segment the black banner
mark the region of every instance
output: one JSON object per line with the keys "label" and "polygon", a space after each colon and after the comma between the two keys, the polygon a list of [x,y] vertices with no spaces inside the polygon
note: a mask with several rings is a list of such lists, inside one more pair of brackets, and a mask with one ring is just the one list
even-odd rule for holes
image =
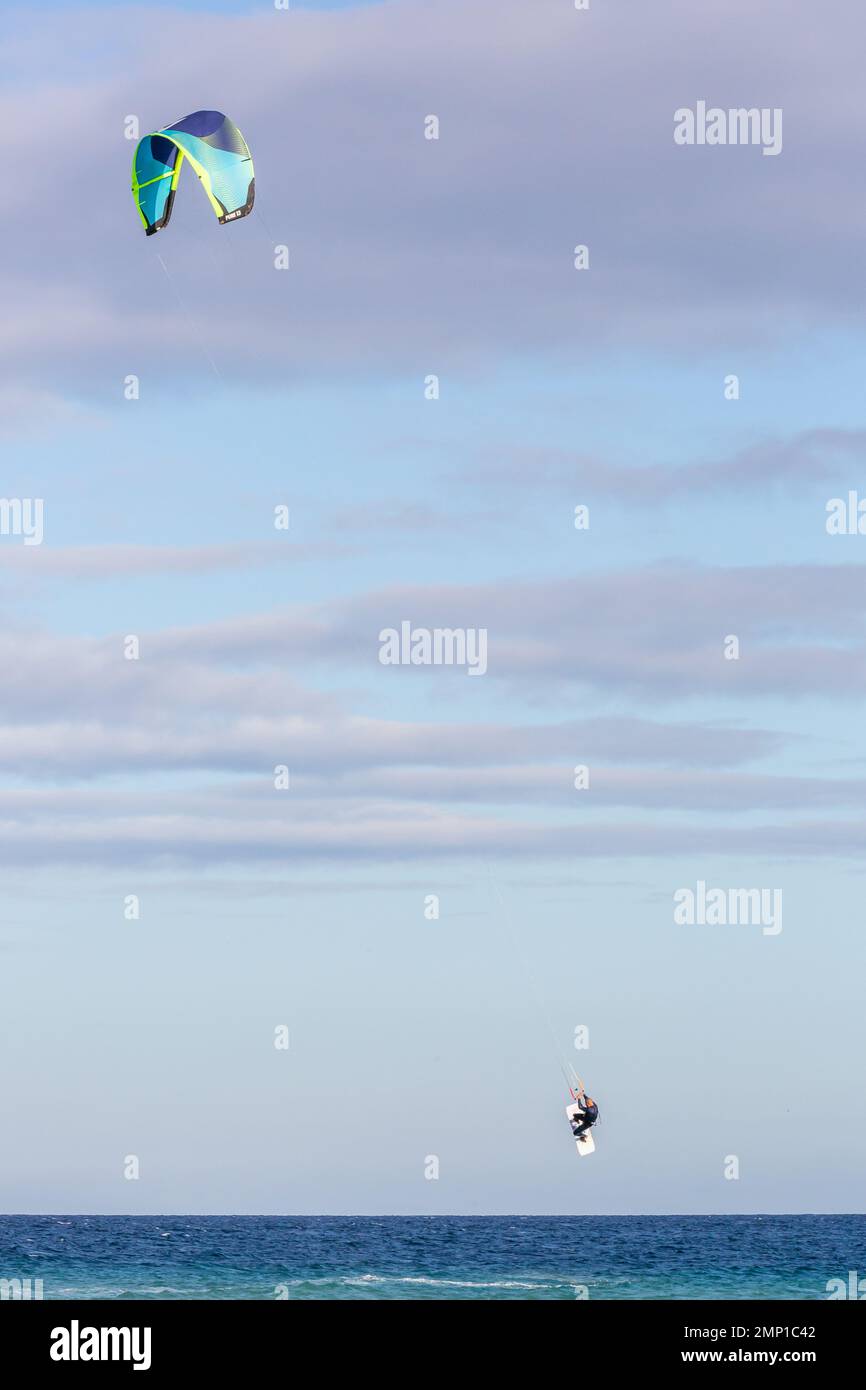
{"label": "black banner", "polygon": [[[502,1364],[504,1374],[514,1374],[515,1334],[524,1355],[527,1335],[544,1337],[532,1343],[545,1363],[552,1357],[552,1334],[560,1372],[573,1353],[575,1377],[584,1379],[589,1365],[659,1372],[674,1367],[800,1365],[825,1373],[856,1362],[864,1327],[862,1315],[833,1301],[696,1302],[579,1301],[542,1306],[432,1300],[421,1302],[375,1301],[167,1302],[125,1300],[121,1302],[4,1302],[0,1307],[4,1367],[12,1361],[26,1371],[98,1376],[101,1368],[142,1377],[187,1371],[218,1376],[284,1363],[293,1378],[312,1356],[331,1358],[337,1336],[345,1348],[375,1344],[377,1367],[405,1365],[405,1343],[380,1340],[402,1332],[418,1336],[419,1370],[465,1368],[467,1350],[484,1359],[487,1372]],[[459,1344],[441,1336],[453,1324]]]}

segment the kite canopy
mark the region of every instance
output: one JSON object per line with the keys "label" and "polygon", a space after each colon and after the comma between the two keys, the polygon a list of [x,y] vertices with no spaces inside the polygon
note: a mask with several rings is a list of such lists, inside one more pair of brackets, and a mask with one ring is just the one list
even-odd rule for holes
{"label": "kite canopy", "polygon": [[181,167],[185,156],[194,169],[221,224],[243,217],[253,209],[255,183],[252,159],[247,145],[236,125],[222,113],[214,111],[198,111],[159,131],[143,138],[136,147],[132,171],[132,188],[147,235],[154,234],[169,222]]}

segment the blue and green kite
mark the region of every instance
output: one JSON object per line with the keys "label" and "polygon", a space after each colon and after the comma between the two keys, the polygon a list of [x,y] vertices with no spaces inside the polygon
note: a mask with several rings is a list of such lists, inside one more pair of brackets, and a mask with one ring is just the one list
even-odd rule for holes
{"label": "blue and green kite", "polygon": [[224,114],[214,111],[198,111],[173,124],[143,138],[136,147],[132,171],[132,190],[148,236],[168,225],[184,156],[196,173],[221,225],[249,214],[253,207],[255,186],[253,164],[249,149],[237,126]]}

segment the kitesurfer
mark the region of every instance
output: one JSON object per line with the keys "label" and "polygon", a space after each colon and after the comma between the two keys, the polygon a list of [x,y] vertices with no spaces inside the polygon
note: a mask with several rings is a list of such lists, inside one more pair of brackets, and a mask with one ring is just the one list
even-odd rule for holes
{"label": "kitesurfer", "polygon": [[587,1096],[582,1086],[575,1096],[576,1103],[580,1106],[581,1114],[580,1120],[577,1116],[572,1117],[572,1129],[575,1139],[580,1139],[596,1122],[598,1118],[598,1107],[592,1097]]}

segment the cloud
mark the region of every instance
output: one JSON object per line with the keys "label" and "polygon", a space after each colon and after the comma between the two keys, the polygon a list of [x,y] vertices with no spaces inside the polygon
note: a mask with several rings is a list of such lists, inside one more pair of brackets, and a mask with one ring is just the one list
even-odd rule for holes
{"label": "cloud", "polygon": [[[215,16],[160,10],[159,63],[153,63],[153,15],[146,11],[15,13],[7,53],[11,83],[0,109],[18,173],[0,280],[5,310],[0,343],[11,426],[56,427],[116,400],[127,372],[185,397],[254,383],[282,391],[313,379],[461,370],[465,377],[520,361],[613,363],[622,344],[652,360],[689,359],[862,322],[849,268],[859,263],[863,191],[849,172],[859,162],[866,117],[855,100],[863,17],[830,0],[806,43],[781,0],[733,0],[722,16],[689,0],[670,0],[665,19],[677,42],[659,44],[657,7],[641,4],[581,14],[559,0],[406,1],[349,12]],[[820,755],[826,747],[768,729],[755,700],[855,699],[864,680],[864,570],[857,565],[635,566],[559,578],[354,587],[348,596],[140,632],[141,660],[124,661],[123,634],[73,637],[10,624],[0,632],[0,767],[24,785],[6,790],[0,811],[7,862],[296,864],[317,859],[381,863],[432,856],[576,857],[694,853],[860,853],[863,781],[754,770],[763,759]],[[509,488],[580,489],[637,505],[822,480],[859,461],[866,438],[861,430],[811,429],[682,465],[653,460],[640,469],[568,450],[511,448],[479,457],[470,478],[494,497],[490,509],[447,520],[447,503],[342,496],[356,529],[422,537],[502,518]],[[128,115],[146,130],[204,104],[222,104],[244,129],[257,161],[257,206],[252,218],[221,229],[188,177],[167,233],[145,239],[129,193]],[[28,584],[218,573],[327,556],[328,547],[222,545],[0,547],[0,565],[16,598]],[[785,108],[785,152],[774,160],[753,149],[678,149],[672,139],[674,108],[699,100]],[[384,669],[378,662],[379,631],[407,620],[417,626],[486,628],[490,671],[482,681],[448,669]],[[277,762],[291,767],[292,793],[279,798],[271,779]],[[582,797],[570,784],[575,763],[589,764],[592,792]],[[590,271],[571,268],[575,242],[590,246]],[[274,270],[274,243],[290,245],[291,271]],[[428,114],[441,120],[440,140],[422,138]],[[740,640],[739,661],[724,660],[728,635]],[[159,394],[144,427],[158,433]]]}
{"label": "cloud", "polygon": [[623,466],[604,458],[588,457],[561,449],[513,446],[497,449],[494,461],[479,461],[474,468],[461,468],[459,478],[487,490],[507,487],[537,493],[573,493],[576,486],[590,497],[612,498],[625,505],[640,507],[678,499],[693,500],[703,495],[765,493],[769,485],[790,489],[794,484],[827,483],[840,478],[848,485],[852,464],[861,467],[866,453],[866,431],[825,428],[803,431],[789,438],[768,439],[739,449],[727,457],[677,465],[642,462],[640,466]]}
{"label": "cloud", "polygon": [[[463,733],[484,760],[489,745],[500,759],[503,738],[511,741],[523,760],[556,747],[566,759],[579,758],[587,732],[597,758],[625,756],[677,765],[707,758],[706,738],[691,725],[660,725],[644,717],[646,700],[661,704],[711,696],[743,717],[753,697],[826,695],[845,700],[863,686],[865,570],[860,565],[709,568],[671,565],[547,580],[475,585],[411,585],[152,632],[139,631],[140,660],[124,659],[123,633],[97,639],[10,628],[0,632],[0,658],[4,667],[0,712],[8,723],[93,721],[96,726],[158,718],[163,753],[172,745],[167,718],[195,720],[198,735],[210,721],[249,720],[239,740],[227,739],[231,759],[289,736],[290,719],[340,711],[342,719],[359,696],[324,694],[313,687],[320,678],[333,685],[333,674],[379,692],[405,693],[420,686],[454,697],[456,688],[478,714]],[[489,635],[489,671],[479,683],[455,668],[382,667],[378,660],[380,631],[405,620],[426,627],[485,627]],[[556,709],[578,689],[618,695],[619,719],[568,720],[531,734],[489,720],[484,690],[505,685],[515,696]],[[219,547],[184,550],[110,547],[105,557],[89,552],[93,575],[202,569],[255,560],[258,549]],[[775,735],[742,728],[713,732],[722,765],[779,748]],[[357,715],[352,736],[385,753],[381,730],[388,727],[388,742],[431,739],[431,725],[408,729]],[[726,661],[723,646],[731,633],[740,640],[739,660]],[[434,734],[440,748],[450,747],[447,726]],[[81,558],[61,555],[60,573]]]}
{"label": "cloud", "polygon": [[[407,681],[448,679],[447,671],[382,670],[373,654],[381,604],[408,603],[417,612],[490,611],[505,659],[500,675],[535,698],[539,670],[555,669],[566,690],[575,680],[642,696],[649,647],[658,697],[702,692],[708,668],[689,666],[689,642],[706,654],[713,593],[724,610],[736,595],[766,673],[793,631],[821,628],[832,655],[843,632],[850,642],[860,597],[850,574],[805,571],[728,572],[729,593],[705,590],[702,572],[610,575],[559,584],[396,590],[350,600],[141,635],[141,658],[126,662],[121,637],[94,639],[6,630],[0,637],[0,656],[6,675],[0,693],[0,768],[27,784],[0,792],[0,836],[8,862],[134,864],[163,868],[181,864],[283,864],[347,858],[369,864],[478,855],[522,860],[620,855],[855,853],[866,790],[866,779],[756,773],[748,765],[796,749],[802,741],[732,721],[663,722],[635,714],[525,722],[454,717],[443,704],[436,720],[373,718],[354,709],[352,696],[314,689],[313,660],[344,675],[367,665],[370,676],[405,691]],[[813,688],[822,655],[775,677],[788,694]],[[736,703],[741,690],[716,653],[715,692]],[[288,793],[274,789],[274,768],[285,763],[291,773]],[[590,790],[573,787],[575,765],[590,767]],[[829,834],[821,815],[854,811]],[[782,814],[779,824],[754,825],[760,812]],[[610,612],[629,615],[621,631],[611,631]]]}
{"label": "cloud", "polygon": [[211,788],[196,794],[95,793],[85,790],[0,794],[0,861],[14,866],[66,864],[164,870],[189,865],[266,865],[278,867],[326,862],[393,863],[506,857],[511,862],[636,857],[811,857],[862,856],[866,835],[862,819],[847,822],[814,820],[734,826],[689,821],[601,821],[596,817],[567,823],[485,814],[465,815],[447,807],[402,803],[357,805],[334,798],[319,804],[262,786],[254,797],[221,794]]}
{"label": "cloud", "polygon": [[[669,701],[708,696],[735,703],[752,696],[825,694],[844,697],[861,688],[866,671],[864,611],[866,570],[855,564],[721,567],[670,564],[547,580],[506,581],[474,585],[400,585],[350,598],[164,632],[152,638],[156,651],[242,661],[280,649],[307,663],[319,663],[394,681],[466,681],[466,674],[455,669],[379,666],[379,632],[408,620],[416,627],[485,628],[489,634],[489,681],[507,682],[550,702],[577,688],[618,693],[623,699]],[[732,634],[740,640],[739,660],[725,659],[725,641]]]}
{"label": "cloud", "polygon": [[[720,15],[689,0],[668,0],[665,29],[677,43],[659,43],[658,11],[646,4],[590,16],[556,0],[442,0],[435,6],[410,1],[334,13],[298,12],[206,17],[160,9],[160,63],[152,62],[153,17],[145,8],[98,12],[15,13],[9,37],[11,79],[0,113],[16,166],[15,212],[5,225],[0,356],[15,379],[34,386],[59,372],[68,393],[101,391],[106,372],[139,370],[205,379],[210,355],[226,382],[375,370],[439,370],[520,356],[640,344],[688,355],[790,335],[793,329],[863,320],[850,294],[850,266],[859,264],[864,192],[850,173],[860,160],[866,114],[844,95],[859,87],[858,55],[866,21],[840,0],[828,0],[807,44],[782,0],[733,0]],[[128,190],[132,144],[124,138],[124,119],[137,114],[143,132],[216,97],[245,130],[257,162],[257,211],[242,223],[220,229],[191,181],[181,188],[170,229],[145,239]],[[774,160],[751,148],[682,148],[672,142],[674,109],[702,97],[728,104],[782,106],[786,149]],[[570,262],[577,241],[591,246],[591,270],[575,273]],[[292,270],[273,270],[273,245],[290,244]],[[431,112],[441,120],[439,141],[423,139],[423,122]],[[830,232],[833,255],[814,254],[803,275],[803,247],[825,247]]]}
{"label": "cloud", "polygon": [[18,436],[55,431],[72,426],[85,425],[91,428],[98,428],[102,419],[98,412],[51,389],[29,386],[25,382],[14,386],[10,384],[0,387],[0,434]]}
{"label": "cloud", "polygon": [[[267,775],[277,762],[287,762],[308,783],[329,785],[340,798],[357,794],[463,800],[561,799],[571,787],[573,763],[588,760],[594,767],[613,751],[621,762],[645,763],[658,760],[667,745],[671,763],[737,764],[761,753],[778,741],[758,732],[724,730],[712,725],[643,724],[644,740],[639,740],[634,722],[614,720],[547,726],[400,723],[339,714],[312,692],[299,692],[286,683],[281,693],[293,710],[278,717],[258,716],[236,709],[248,687],[195,680],[185,704],[175,698],[176,681],[165,680],[165,704],[119,703],[116,690],[94,691],[93,707],[115,703],[114,711],[102,717],[21,719],[0,729],[0,768],[27,778],[89,778],[121,773],[176,770],[239,771]],[[612,801],[629,783],[608,772],[608,791],[602,782],[601,800]],[[634,778],[632,802],[644,801],[654,781]],[[657,789],[677,786],[673,774],[656,778]],[[204,715],[200,699],[206,684],[211,698]],[[542,757],[549,766],[531,766]]]}
{"label": "cloud", "polygon": [[158,576],[204,574],[295,563],[346,553],[346,548],[327,544],[299,544],[290,542],[246,543],[177,546],[116,543],[81,546],[34,546],[14,545],[7,542],[0,545],[0,569],[24,573],[32,580],[51,577],[91,581],[140,575]]}

